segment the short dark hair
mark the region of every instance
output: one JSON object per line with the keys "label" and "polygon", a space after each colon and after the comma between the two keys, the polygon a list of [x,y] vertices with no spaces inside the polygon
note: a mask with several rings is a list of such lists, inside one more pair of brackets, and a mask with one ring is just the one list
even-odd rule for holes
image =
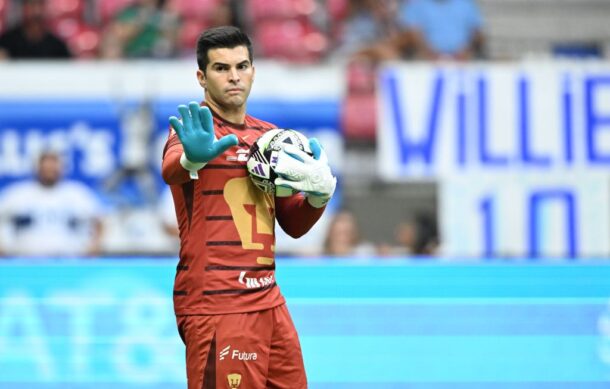
{"label": "short dark hair", "polygon": [[248,36],[238,28],[233,26],[221,26],[209,29],[203,32],[199,37],[197,43],[197,49],[196,53],[198,66],[200,70],[205,71],[209,62],[208,53],[209,49],[224,48],[234,48],[240,46],[244,46],[248,49],[249,59],[252,64],[253,59],[252,52],[252,44]]}

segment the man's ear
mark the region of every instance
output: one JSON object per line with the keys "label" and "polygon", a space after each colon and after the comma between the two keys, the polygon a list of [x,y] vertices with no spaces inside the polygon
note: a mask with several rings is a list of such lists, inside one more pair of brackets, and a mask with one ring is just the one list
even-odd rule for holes
{"label": "man's ear", "polygon": [[200,85],[205,89],[206,87],[206,81],[207,81],[206,77],[205,72],[200,69],[198,69],[196,73],[197,78]]}

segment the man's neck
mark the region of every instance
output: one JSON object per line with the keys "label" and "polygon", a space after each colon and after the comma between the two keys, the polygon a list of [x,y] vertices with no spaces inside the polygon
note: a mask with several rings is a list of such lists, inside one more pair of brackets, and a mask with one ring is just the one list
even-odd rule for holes
{"label": "man's neck", "polygon": [[223,107],[219,105],[211,99],[206,98],[206,104],[217,114],[223,119],[228,122],[235,124],[243,124],[245,121],[246,111],[246,107],[244,104],[243,106],[231,109],[227,109],[227,107]]}

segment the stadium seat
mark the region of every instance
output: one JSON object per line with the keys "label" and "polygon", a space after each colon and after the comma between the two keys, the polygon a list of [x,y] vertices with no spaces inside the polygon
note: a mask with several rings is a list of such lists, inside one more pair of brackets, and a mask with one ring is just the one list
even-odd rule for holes
{"label": "stadium seat", "polygon": [[369,143],[376,141],[376,130],[377,124],[376,111],[376,97],[374,93],[369,93],[365,94],[355,94],[347,95],[343,103],[341,110],[341,125],[343,132],[346,141],[365,142]]}
{"label": "stadium seat", "polygon": [[196,46],[197,40],[200,34],[209,26],[205,20],[187,19],[182,22],[182,25],[180,31],[179,45],[181,50],[189,54],[193,54],[193,50]]}
{"label": "stadium seat", "polygon": [[267,19],[290,19],[305,15],[310,15],[315,12],[317,5],[315,0],[248,0],[247,8],[249,17],[254,23]]}
{"label": "stadium seat", "polygon": [[54,32],[65,40],[71,52],[75,58],[85,59],[96,58],[98,54],[101,38],[98,30],[85,24],[79,20],[67,18],[55,21],[53,25]]}
{"label": "stadium seat", "polygon": [[264,57],[283,59],[298,62],[310,62],[318,60],[327,49],[328,43],[326,37],[306,22],[295,20],[287,20],[281,21],[268,21],[258,24],[255,34],[255,39],[258,47]]}
{"label": "stadium seat", "polygon": [[8,20],[7,19],[7,18],[9,7],[10,0],[0,0],[0,33],[4,31],[6,29]]}
{"label": "stadium seat", "polygon": [[349,0],[326,0],[326,9],[330,17],[332,22],[339,22],[343,20],[347,15],[349,7]]}
{"label": "stadium seat", "polygon": [[76,35],[68,39],[68,43],[75,57],[81,59],[90,59],[97,58],[99,53],[99,47],[101,39],[99,31],[89,26],[81,25],[79,30]]}
{"label": "stadium seat", "polygon": [[347,89],[348,93],[372,93],[375,88],[375,82],[376,72],[374,66],[368,62],[360,61],[353,61],[348,66],[346,70],[347,74]]}
{"label": "stadium seat", "polygon": [[59,18],[51,20],[51,27],[54,33],[63,39],[66,40],[77,33],[80,29],[80,25],[84,22],[74,18]]}
{"label": "stadium seat", "polygon": [[75,18],[81,20],[83,19],[83,14],[85,6],[84,4],[84,0],[47,0],[46,5],[46,10],[51,20],[61,18]]}

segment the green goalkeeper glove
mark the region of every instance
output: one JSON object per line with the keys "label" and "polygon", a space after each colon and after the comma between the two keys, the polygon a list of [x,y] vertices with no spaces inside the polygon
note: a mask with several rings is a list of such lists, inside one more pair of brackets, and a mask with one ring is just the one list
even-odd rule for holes
{"label": "green goalkeeper glove", "polygon": [[181,158],[180,162],[183,167],[191,172],[191,178],[197,178],[197,170],[201,169],[208,162],[220,155],[230,147],[238,144],[238,140],[235,134],[227,135],[218,140],[216,140],[212,115],[209,107],[202,107],[196,102],[190,102],[188,106],[180,104],[177,108],[183,121],[174,116],[169,117],[169,123],[176,133],[183,146],[184,152]]}

